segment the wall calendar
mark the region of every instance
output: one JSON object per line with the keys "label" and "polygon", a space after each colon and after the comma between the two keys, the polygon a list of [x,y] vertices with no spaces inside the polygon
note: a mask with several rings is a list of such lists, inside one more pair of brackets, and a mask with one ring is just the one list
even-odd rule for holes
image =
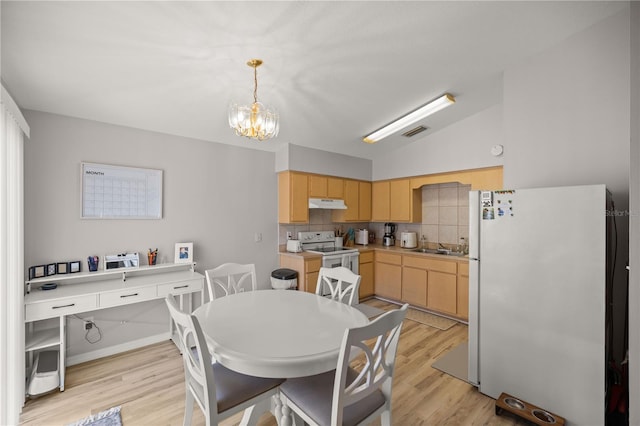
{"label": "wall calendar", "polygon": [[81,218],[94,219],[160,219],[162,215],[162,170],[118,166],[83,162],[81,166]]}

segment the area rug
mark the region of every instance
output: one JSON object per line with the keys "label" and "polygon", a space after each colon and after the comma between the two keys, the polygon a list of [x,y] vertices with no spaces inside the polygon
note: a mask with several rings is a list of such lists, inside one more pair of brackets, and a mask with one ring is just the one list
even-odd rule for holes
{"label": "area rug", "polygon": [[362,312],[366,315],[368,319],[371,319],[385,312],[385,311],[378,308],[366,305],[361,303],[354,306],[354,307]]}
{"label": "area rug", "polygon": [[74,423],[69,424],[66,426],[122,426],[120,411],[121,407],[117,406],[90,416],[78,421]]}
{"label": "area rug", "polygon": [[407,310],[406,318],[429,326],[437,328],[444,331],[447,330],[457,323],[456,321],[446,318],[435,315],[415,309],[410,309]]}
{"label": "area rug", "polygon": [[432,365],[432,367],[463,381],[468,382],[468,342],[464,342],[452,349],[435,361]]}

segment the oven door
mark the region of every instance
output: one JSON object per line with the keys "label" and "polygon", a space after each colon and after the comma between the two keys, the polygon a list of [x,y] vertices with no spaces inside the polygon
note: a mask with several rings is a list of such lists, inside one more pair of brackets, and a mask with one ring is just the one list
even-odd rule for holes
{"label": "oven door", "polygon": [[[349,269],[356,274],[359,274],[359,252],[354,252],[356,253],[338,254],[324,255],[322,259],[322,267],[333,268],[343,266]],[[325,296],[330,294],[329,289],[325,288],[326,284],[323,284],[322,295]]]}

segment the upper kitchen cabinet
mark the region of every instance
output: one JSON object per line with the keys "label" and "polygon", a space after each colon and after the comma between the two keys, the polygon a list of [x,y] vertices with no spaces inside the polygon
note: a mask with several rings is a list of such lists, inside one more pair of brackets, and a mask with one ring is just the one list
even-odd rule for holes
{"label": "upper kitchen cabinet", "polygon": [[344,198],[344,179],[330,176],[314,175],[309,175],[309,192],[308,196],[311,198],[319,198],[340,199]]}
{"label": "upper kitchen cabinet", "polygon": [[332,213],[332,220],[335,222],[367,222],[371,220],[371,182],[344,179],[344,199],[347,209],[345,210],[334,210]]}
{"label": "upper kitchen cabinet", "polygon": [[399,222],[421,222],[422,216],[421,191],[417,189],[413,189],[411,183],[411,178],[374,182],[372,185],[372,216],[371,221],[378,222],[384,222],[388,221]]}
{"label": "upper kitchen cabinet", "polygon": [[309,176],[306,174],[289,171],[285,171],[278,174],[278,219],[279,223],[308,223],[309,219]]}
{"label": "upper kitchen cabinet", "polygon": [[494,190],[503,189],[503,166],[496,166],[486,168],[455,171],[415,177],[411,178],[411,188],[416,189],[426,185],[455,182],[471,185],[471,190]]}

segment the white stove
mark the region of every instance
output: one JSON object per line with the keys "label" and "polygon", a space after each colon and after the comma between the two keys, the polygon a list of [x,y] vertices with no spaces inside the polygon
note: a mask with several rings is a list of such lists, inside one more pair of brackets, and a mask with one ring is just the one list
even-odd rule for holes
{"label": "white stove", "polygon": [[334,231],[320,231],[316,232],[298,232],[298,239],[301,243],[303,251],[321,254],[324,256],[331,255],[339,255],[351,253],[358,253],[357,248],[336,247],[335,242],[335,235]]}
{"label": "white stove", "polygon": [[[321,254],[322,256],[322,267],[332,268],[343,266],[349,269],[356,274],[359,274],[359,252],[357,248],[336,247],[335,242],[335,235],[334,231],[321,231],[317,232],[298,232],[298,238],[304,251]],[[328,289],[323,288],[321,292],[322,295],[330,294]]]}

